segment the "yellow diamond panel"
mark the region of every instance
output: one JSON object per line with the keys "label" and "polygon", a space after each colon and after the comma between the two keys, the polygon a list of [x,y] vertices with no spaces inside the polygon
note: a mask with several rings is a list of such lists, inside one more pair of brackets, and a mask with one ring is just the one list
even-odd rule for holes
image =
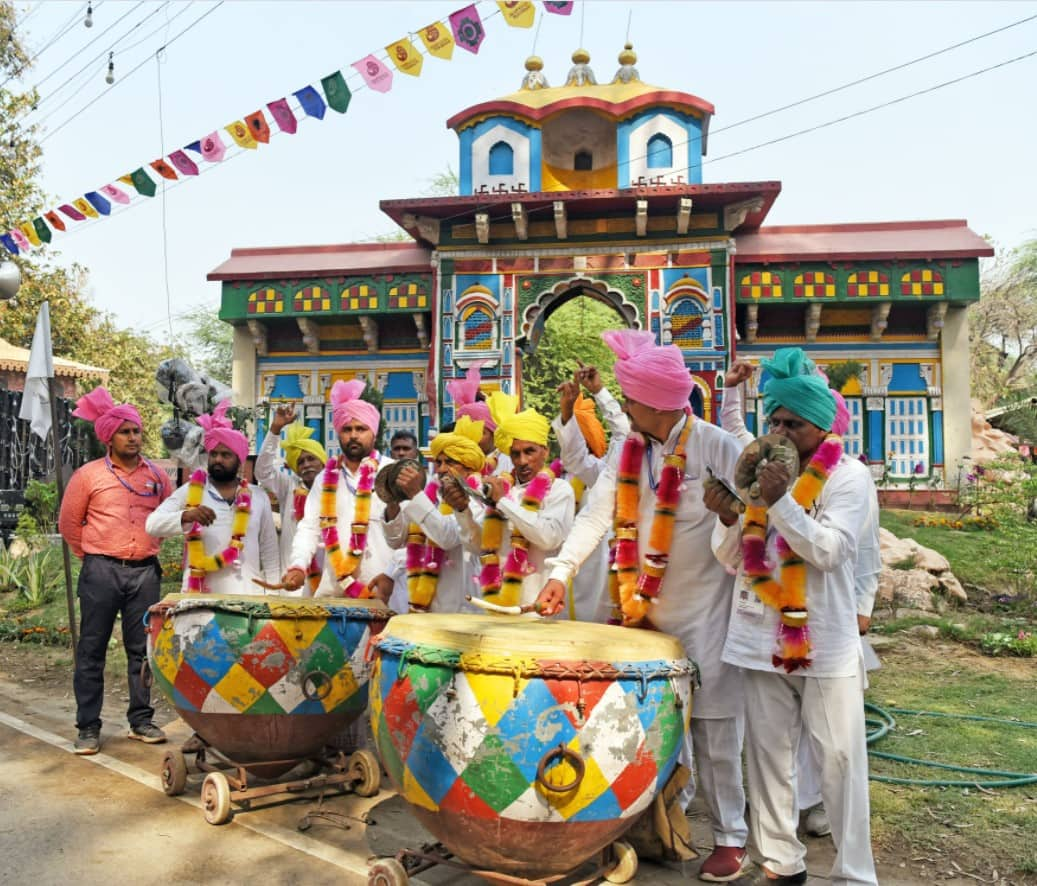
{"label": "yellow diamond panel", "polygon": [[240,664],[235,663],[214,688],[216,692],[239,711],[245,711],[261,697],[266,691],[265,687],[251,676]]}
{"label": "yellow diamond panel", "polygon": [[[576,790],[563,793],[547,792],[538,782],[536,788],[561,815],[568,819],[593,802],[611,786],[592,756],[581,754],[585,763],[584,777]],[[575,772],[565,760],[553,765],[545,774],[546,781],[563,784],[572,780]],[[579,755],[581,750],[578,736],[574,736],[567,746]]]}

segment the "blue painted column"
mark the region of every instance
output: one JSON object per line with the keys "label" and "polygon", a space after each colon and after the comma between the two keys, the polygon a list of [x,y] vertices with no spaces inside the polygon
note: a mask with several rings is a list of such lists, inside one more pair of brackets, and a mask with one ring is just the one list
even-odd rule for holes
{"label": "blue painted column", "polygon": [[886,456],[884,440],[884,417],[885,397],[866,397],[868,435],[867,440],[868,446],[867,450],[869,463],[886,465]]}
{"label": "blue painted column", "polygon": [[944,446],[942,397],[934,397],[930,399],[931,419],[932,463],[934,468],[943,467],[945,463]]}

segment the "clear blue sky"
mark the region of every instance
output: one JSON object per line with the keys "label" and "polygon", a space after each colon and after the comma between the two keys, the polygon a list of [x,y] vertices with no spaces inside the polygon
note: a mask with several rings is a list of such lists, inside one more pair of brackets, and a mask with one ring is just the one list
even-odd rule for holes
{"label": "clear blue sky", "polygon": [[[732,152],[861,110],[1037,50],[1037,19],[861,85],[724,132],[723,127],[1037,14],[1037,2],[830,3],[670,2],[589,2],[568,18],[543,14],[537,47],[552,86],[563,82],[581,31],[599,82],[611,80],[629,23],[642,81],[699,95],[717,106],[703,178],[710,182],[779,179],[784,188],[767,221],[780,224],[965,217],[976,231],[1010,247],[1037,235],[1036,116],[1032,108],[1037,56],[838,125],[723,160]],[[460,7],[465,2],[247,2],[178,2],[97,0],[92,30],[78,24],[41,55],[25,82],[36,83],[72,59],[41,86],[42,103],[30,120],[45,119],[43,184],[57,206],[239,118],[336,70],[352,73],[351,63]],[[444,124],[457,110],[517,89],[534,32],[509,28],[486,0],[478,5],[488,34],[478,57],[457,48],[451,63],[428,57],[418,80],[396,72],[392,91],[384,95],[356,89],[348,114],[300,122],[299,132],[218,164],[167,192],[165,218],[172,313],[219,302],[219,286],[204,278],[234,247],[348,242],[389,232],[394,224],[378,210],[378,199],[423,195],[432,176],[457,162],[456,136]],[[50,247],[56,261],[88,267],[92,301],[128,325],[164,340],[167,331],[162,199],[157,197],[109,219],[73,226]],[[35,53],[86,3],[22,1],[17,7],[30,15],[21,35]],[[116,85],[105,86],[106,55],[61,91],[52,91],[147,14],[152,16],[115,47]],[[158,68],[156,48],[212,9],[211,13],[168,47]],[[127,12],[125,20],[81,53],[83,46]],[[90,108],[57,130],[89,101],[103,94]]]}

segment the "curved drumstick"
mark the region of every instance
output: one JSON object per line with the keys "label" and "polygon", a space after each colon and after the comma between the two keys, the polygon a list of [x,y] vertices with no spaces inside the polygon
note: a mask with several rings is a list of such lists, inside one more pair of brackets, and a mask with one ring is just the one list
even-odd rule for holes
{"label": "curved drumstick", "polygon": [[258,578],[252,578],[252,582],[267,590],[289,590],[288,586],[284,583],[270,583]]}
{"label": "curved drumstick", "polygon": [[520,606],[505,606],[493,603],[471,595],[466,595],[466,600],[477,607],[493,613],[513,615],[517,615],[526,614],[531,612],[540,613],[540,607],[538,603],[527,604]]}

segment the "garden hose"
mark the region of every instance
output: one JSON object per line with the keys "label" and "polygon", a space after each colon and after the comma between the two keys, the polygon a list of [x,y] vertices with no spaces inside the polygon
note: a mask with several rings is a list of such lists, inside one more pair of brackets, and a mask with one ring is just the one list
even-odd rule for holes
{"label": "garden hose", "polygon": [[[1037,773],[1024,773],[960,766],[873,750],[869,747],[869,756],[912,765],[929,767],[977,776],[969,780],[961,779],[946,780],[902,778],[869,773],[870,780],[891,784],[939,787],[977,787],[985,789],[1015,787],[1037,783]],[[894,708],[885,709],[870,703],[865,703],[867,735],[867,744],[872,746],[897,726],[893,714],[994,723],[1024,728],[1037,729],[1037,723],[971,715],[962,715]],[[981,776],[992,780],[980,780]]]}

